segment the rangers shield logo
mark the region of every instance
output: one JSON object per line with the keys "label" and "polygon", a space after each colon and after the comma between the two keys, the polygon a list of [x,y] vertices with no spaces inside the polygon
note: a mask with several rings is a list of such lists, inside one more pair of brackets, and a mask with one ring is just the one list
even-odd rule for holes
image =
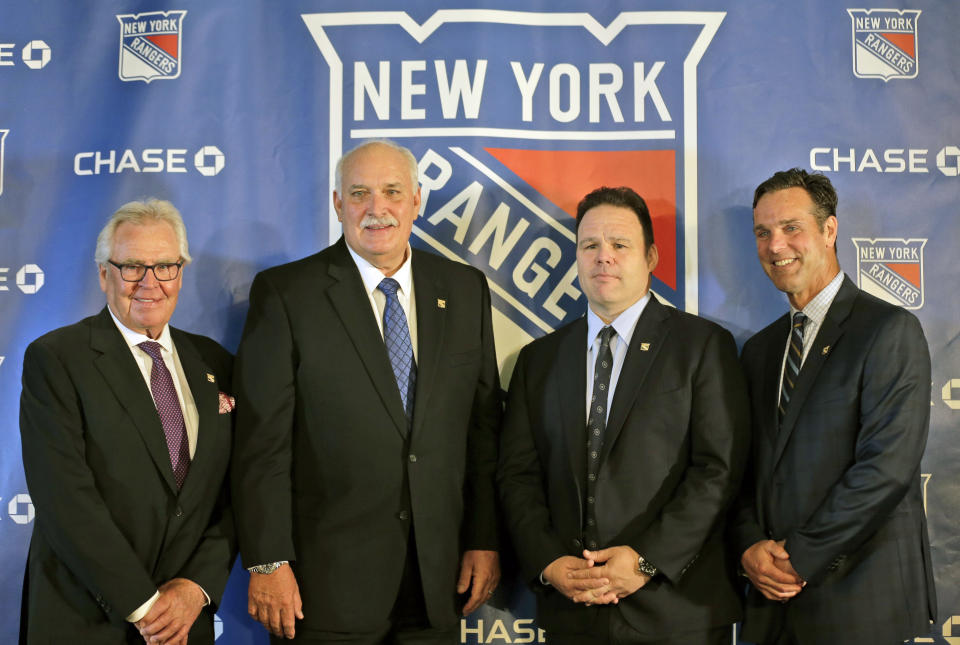
{"label": "rangers shield logo", "polygon": [[4,154],[5,138],[9,131],[10,130],[4,129],[0,129],[0,196],[3,192],[4,162]]}
{"label": "rangers shield logo", "polygon": [[882,78],[885,82],[893,78],[916,78],[918,71],[918,46],[917,23],[921,10],[870,9],[848,9],[852,24],[853,71],[856,77],[863,78]]}
{"label": "rangers shield logo", "polygon": [[852,238],[853,243],[856,247],[858,285],[861,289],[893,304],[899,305],[907,309],[919,309],[924,305],[923,250],[928,239],[862,238]]}
{"label": "rangers shield logo", "polygon": [[141,80],[148,83],[156,79],[175,79],[181,74],[181,49],[182,21],[188,11],[170,11],[117,15],[120,27],[119,78],[124,81]]}
{"label": "rangers shield logo", "polygon": [[[333,188],[335,163],[342,153],[371,138],[390,138],[410,148],[419,161],[422,205],[411,239],[413,245],[478,267],[487,275],[493,299],[495,332],[500,355],[509,355],[525,343],[582,315],[587,305],[577,283],[574,218],[578,201],[596,187],[629,185],[645,198],[651,213],[660,258],[651,287],[665,301],[695,313],[698,305],[696,226],[697,220],[696,68],[726,14],[713,12],[624,12],[604,26],[588,13],[543,13],[482,10],[440,10],[422,22],[403,12],[306,13],[303,18],[329,68],[329,188]],[[331,209],[330,242],[340,236],[340,227]]]}

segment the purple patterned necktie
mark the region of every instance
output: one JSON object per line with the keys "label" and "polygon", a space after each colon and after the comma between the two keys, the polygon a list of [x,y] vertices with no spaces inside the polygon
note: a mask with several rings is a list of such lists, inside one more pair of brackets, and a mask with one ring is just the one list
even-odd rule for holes
{"label": "purple patterned necktie", "polygon": [[175,478],[178,488],[182,487],[189,468],[190,460],[188,439],[184,419],[172,378],[161,356],[161,344],[150,341],[146,341],[137,345],[152,358],[153,364],[150,375],[150,387],[162,425]]}
{"label": "purple patterned necktie", "polygon": [[393,278],[384,278],[378,287],[386,296],[386,303],[383,316],[384,330],[384,340],[408,421],[412,418],[416,376],[416,365],[414,359],[410,334],[406,317],[396,293],[401,285]]}

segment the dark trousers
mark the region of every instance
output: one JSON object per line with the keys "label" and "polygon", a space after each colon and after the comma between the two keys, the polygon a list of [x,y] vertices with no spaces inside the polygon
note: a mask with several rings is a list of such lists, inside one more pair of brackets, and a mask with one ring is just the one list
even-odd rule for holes
{"label": "dark trousers", "polygon": [[555,632],[547,632],[546,639],[549,645],[730,645],[732,641],[732,625],[705,630],[688,631],[653,640],[646,639],[629,624],[615,608],[610,607],[608,611],[602,612],[593,630],[589,633],[567,634]]}
{"label": "dark trousers", "polygon": [[302,635],[299,631],[293,640],[271,636],[271,645],[287,645],[291,643],[299,645],[454,645],[460,642],[457,628],[443,630],[432,627],[427,616],[414,534],[411,528],[402,579],[396,601],[389,617],[378,624],[371,624],[369,631],[348,633],[313,631],[308,635]]}

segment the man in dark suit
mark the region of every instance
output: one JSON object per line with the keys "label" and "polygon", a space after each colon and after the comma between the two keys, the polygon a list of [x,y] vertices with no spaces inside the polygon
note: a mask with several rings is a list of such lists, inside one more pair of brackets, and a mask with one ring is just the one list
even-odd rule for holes
{"label": "man in dark suit", "polygon": [[190,262],[185,230],[179,212],[167,201],[153,200],[122,205],[100,233],[95,256],[108,305],[99,314],[41,336],[27,348],[24,360],[20,423],[25,475],[37,513],[24,583],[20,644],[74,643],[112,645],[148,642],[213,644],[213,613],[224,589],[236,551],[224,484],[231,442],[229,382],[232,356],[215,342],[168,326],[182,282],[181,266]]}
{"label": "man in dark suit", "polygon": [[921,489],[920,465],[928,434],[931,370],[927,344],[916,316],[859,290],[841,271],[836,254],[837,194],[827,177],[794,169],[776,173],[755,190],[754,229],[760,263],[775,286],[788,295],[791,311],[751,338],[744,346],[742,360],[749,383],[754,438],[752,467],[745,483],[733,535],[743,568],[750,580],[742,639],[767,645],[892,644],[927,633],[937,610]]}
{"label": "man in dark suit", "polygon": [[526,346],[519,356],[511,382],[501,446],[499,481],[505,516],[518,553],[524,577],[537,593],[538,621],[552,644],[647,643],[661,645],[718,645],[729,642],[732,625],[740,616],[735,569],[723,553],[724,515],[739,486],[747,449],[747,399],[732,336],[720,326],[664,305],[648,290],[658,259],[650,216],[643,199],[629,188],[601,188],[584,197],[577,211],[577,265],[580,284],[589,304],[586,316]]}
{"label": "man in dark suit", "polygon": [[499,387],[487,283],[481,271],[410,248],[408,240],[421,203],[416,160],[408,150],[391,142],[375,141],[360,145],[338,162],[334,204],[344,236],[321,253],[259,273],[251,286],[250,307],[238,355],[235,380],[240,398],[232,480],[242,559],[251,571],[248,611],[276,637],[294,638],[301,643],[459,642],[458,592],[465,594],[462,613],[469,613],[485,601],[499,579],[494,479],[500,416]]}

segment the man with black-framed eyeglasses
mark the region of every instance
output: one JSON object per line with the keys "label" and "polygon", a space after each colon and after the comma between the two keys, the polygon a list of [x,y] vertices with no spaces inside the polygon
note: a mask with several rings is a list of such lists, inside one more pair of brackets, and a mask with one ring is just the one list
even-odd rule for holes
{"label": "man with black-framed eyeglasses", "polygon": [[37,513],[25,578],[20,642],[139,643],[214,643],[213,613],[224,589],[236,551],[232,518],[224,486],[231,444],[233,399],[228,395],[233,357],[213,340],[173,328],[168,324],[177,304],[185,265],[191,262],[182,216],[170,202],[153,199],[125,204],[113,214],[98,236],[95,258],[107,305],[99,314],[41,336],[28,347],[24,359],[20,422],[25,476]]}

